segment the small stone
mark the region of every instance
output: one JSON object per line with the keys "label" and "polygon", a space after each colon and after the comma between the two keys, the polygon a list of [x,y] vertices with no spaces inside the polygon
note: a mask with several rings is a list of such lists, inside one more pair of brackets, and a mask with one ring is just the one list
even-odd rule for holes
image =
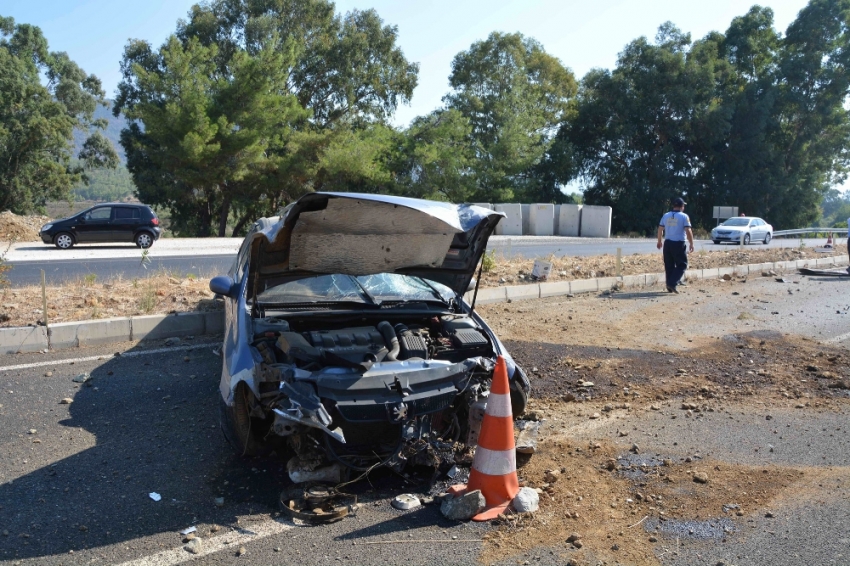
{"label": "small stone", "polygon": [[572,393],[567,393],[562,396],[562,400],[566,402],[572,402],[576,400],[576,396]]}
{"label": "small stone", "polygon": [[768,518],[775,518],[775,514],[772,512],[769,511],[765,513],[765,517]]}
{"label": "small stone", "polygon": [[566,540],[566,542],[571,543],[573,543],[578,540],[581,539],[581,535],[576,532],[574,532],[570,534]]}
{"label": "small stone", "polygon": [[633,443],[630,449],[630,452],[637,454],[640,450],[639,446],[637,444]]}
{"label": "small stone", "polygon": [[29,429],[28,434],[33,435],[37,434],[37,430],[35,429]]}
{"label": "small stone", "polygon": [[482,511],[486,506],[486,501],[480,490],[474,490],[455,497],[447,497],[443,499],[441,506],[441,512],[447,519],[461,521],[470,519]]}
{"label": "small stone", "polygon": [[236,557],[240,557],[246,554],[247,553],[247,549],[243,546],[241,546],[236,553]]}
{"label": "small stone", "polygon": [[62,398],[64,399],[60,400],[59,404],[68,405],[70,405],[72,402],[73,404],[73,399],[69,398]]}
{"label": "small stone", "polygon": [[184,545],[184,550],[193,554],[200,554],[203,550],[202,539],[198,538],[194,538]]}
{"label": "small stone", "polygon": [[583,544],[581,540],[577,540],[572,543],[574,547],[578,549],[582,548]]}
{"label": "small stone", "polygon": [[220,508],[224,506],[225,501],[224,497],[218,497],[214,499],[214,502],[215,506]]}
{"label": "small stone", "polygon": [[81,525],[77,528],[82,532],[86,532],[88,531],[88,527],[84,525]]}
{"label": "small stone", "polygon": [[561,474],[560,470],[549,470],[544,473],[544,481],[548,483],[553,483],[557,482]]}
{"label": "small stone", "polygon": [[650,536],[648,539],[649,542],[654,543],[658,541],[657,537],[653,536]]}
{"label": "small stone", "polygon": [[91,378],[90,374],[88,372],[84,372],[72,378],[72,381],[76,383],[84,383],[88,382]]}
{"label": "small stone", "polygon": [[53,372],[51,371],[49,371],[45,373],[45,377],[51,377],[53,376]]}
{"label": "small stone", "polygon": [[210,532],[215,533],[215,532],[219,532],[221,529],[221,527],[220,526],[216,524],[217,525],[212,525],[210,528]]}
{"label": "small stone", "polygon": [[660,405],[656,404],[649,405],[651,410],[657,411],[661,409]]}
{"label": "small stone", "polygon": [[189,356],[185,356],[187,357],[184,357],[184,362],[189,362],[191,361]]}
{"label": "small stone", "polygon": [[590,419],[598,419],[601,417],[600,413],[596,412],[589,416]]}
{"label": "small stone", "polygon": [[176,345],[180,343],[180,338],[174,337],[172,337],[165,340],[165,345],[167,346],[171,346]]}
{"label": "small stone", "polygon": [[537,511],[539,507],[539,495],[535,490],[527,487],[522,487],[517,495],[512,502],[513,509],[518,513],[533,512]]}
{"label": "small stone", "polygon": [[194,539],[198,537],[197,536],[195,533],[190,533],[186,535],[183,540],[184,543],[188,543],[189,541]]}
{"label": "small stone", "polygon": [[608,471],[612,471],[616,470],[617,466],[617,462],[615,459],[611,458],[607,460],[605,467]]}
{"label": "small stone", "polygon": [[708,483],[709,479],[707,475],[703,472],[696,472],[693,476],[693,481],[697,483],[701,483],[704,484]]}

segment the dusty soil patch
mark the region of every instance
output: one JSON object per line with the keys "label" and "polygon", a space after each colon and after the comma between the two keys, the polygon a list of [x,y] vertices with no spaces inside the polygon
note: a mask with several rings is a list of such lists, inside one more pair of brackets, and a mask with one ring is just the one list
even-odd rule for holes
{"label": "dusty soil patch", "polygon": [[24,216],[20,216],[15,214],[10,211],[4,211],[0,213],[0,242],[17,242],[40,241],[39,235],[39,231],[42,226],[52,219],[47,216],[40,216],[36,215]]}
{"label": "dusty soil patch", "polygon": [[[826,345],[798,336],[755,328],[734,332],[741,303],[760,305],[765,293],[777,287],[777,304],[789,289],[805,293],[818,283],[791,285],[766,283],[757,288],[738,278],[730,282],[702,281],[688,288],[685,298],[646,292],[637,300],[585,296],[482,306],[479,311],[494,327],[514,357],[530,373],[533,391],[526,417],[545,420],[540,450],[518,470],[524,484],[541,490],[541,509],[532,516],[506,518],[487,538],[482,562],[513,563],[548,551],[562,564],[662,564],[660,556],[678,551],[678,545],[721,544],[728,537],[745,536],[758,521],[829,478],[847,478],[848,468],[737,464],[722,461],[722,453],[709,458],[674,448],[668,456],[628,446],[642,442],[635,432],[644,418],[664,413],[664,418],[687,420],[734,411],[759,414],[772,408],[805,411],[833,411],[849,406],[847,391],[834,386],[850,377],[850,359],[845,348]],[[699,331],[707,323],[689,309],[710,297],[726,311],[717,324],[727,329]],[[593,441],[595,427],[606,425],[613,436]],[[572,533],[580,534],[580,546],[567,541]],[[674,432],[679,421],[670,420]]]}
{"label": "dusty soil patch", "polygon": [[[739,265],[817,258],[848,254],[846,244],[839,244],[832,251],[825,253],[816,252],[811,248],[767,248],[745,247],[744,251],[733,245],[710,251],[702,250],[689,255],[689,269],[709,269]],[[616,255],[605,254],[600,256],[568,256],[543,258],[554,263],[549,281],[561,281],[616,276]],[[487,287],[535,283],[531,276],[534,260],[522,258],[506,259],[497,255],[494,267],[488,272],[482,273],[482,286]],[[622,275],[631,275],[664,272],[663,261],[660,252],[653,254],[635,254],[622,257]]]}

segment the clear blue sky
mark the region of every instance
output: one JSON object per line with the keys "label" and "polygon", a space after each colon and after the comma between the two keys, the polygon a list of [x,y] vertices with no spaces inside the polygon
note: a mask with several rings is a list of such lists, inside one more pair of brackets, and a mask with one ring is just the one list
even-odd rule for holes
{"label": "clear blue sky", "polygon": [[[400,107],[395,120],[398,125],[407,125],[412,118],[438,108],[447,89],[452,57],[493,31],[520,32],[541,42],[547,51],[556,56],[580,78],[590,69],[596,67],[612,68],[625,44],[642,35],[653,37],[658,26],[668,20],[697,39],[714,30],[725,31],[733,17],[745,13],[754,2],[734,0],[408,0],[341,0],[336,3],[338,11],[374,8],[387,24],[398,26],[400,44],[409,60],[420,63],[419,83],[410,106]],[[30,23],[41,27],[53,51],[65,51],[88,72],[100,77],[109,98],[113,96],[120,78],[119,61],[128,38],[142,38],[158,47],[174,29],[177,20],[185,16],[193,0],[4,0],[0,5],[0,15],[14,17],[17,23]],[[764,0],[758,3],[774,8],[776,28],[783,31],[807,2],[803,0]]]}

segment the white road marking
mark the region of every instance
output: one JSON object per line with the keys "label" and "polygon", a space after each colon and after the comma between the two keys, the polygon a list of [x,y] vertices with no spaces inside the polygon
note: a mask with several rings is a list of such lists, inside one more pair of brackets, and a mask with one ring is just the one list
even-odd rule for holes
{"label": "white road marking", "polygon": [[822,341],[822,342],[827,344],[831,344],[841,342],[849,338],[850,338],[850,332],[828,339]]}
{"label": "white road marking", "polygon": [[232,532],[202,541],[202,551],[198,554],[191,554],[181,546],[176,548],[122,563],[117,566],[173,566],[190,561],[225,550],[231,550],[234,554],[241,545],[260,540],[296,528],[292,523],[284,523],[280,520],[267,520]]}
{"label": "white road marking", "polygon": [[220,342],[199,342],[191,345],[170,347],[146,350],[122,352],[120,356],[113,356],[109,354],[64,359],[6,366],[0,367],[0,372],[34,368],[40,367],[101,360],[106,360],[115,357],[136,357],[146,355],[182,351],[201,348],[204,347],[220,345]]}

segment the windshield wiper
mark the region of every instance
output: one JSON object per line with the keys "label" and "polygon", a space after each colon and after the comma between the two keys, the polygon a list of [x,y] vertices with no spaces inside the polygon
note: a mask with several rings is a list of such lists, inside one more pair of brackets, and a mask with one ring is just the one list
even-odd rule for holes
{"label": "windshield wiper", "polygon": [[448,306],[452,306],[450,304],[429,281],[421,277],[415,277],[420,281],[431,289],[432,293],[444,304]]}
{"label": "windshield wiper", "polygon": [[378,301],[376,297],[374,297],[356,277],[349,275],[348,277],[358,286],[361,291],[363,295],[369,299],[373,305],[379,306],[381,303],[381,301]]}

